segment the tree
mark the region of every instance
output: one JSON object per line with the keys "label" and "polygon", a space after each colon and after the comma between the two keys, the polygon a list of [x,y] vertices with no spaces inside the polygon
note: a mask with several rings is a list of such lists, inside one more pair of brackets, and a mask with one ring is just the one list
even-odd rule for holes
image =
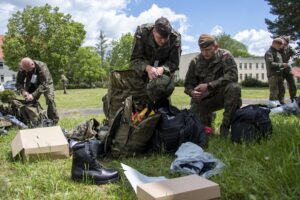
{"label": "tree", "polygon": [[130,64],[130,58],[133,40],[133,35],[132,37],[131,33],[126,33],[128,34],[123,34],[119,40],[115,41],[112,42],[112,49],[110,53],[110,59],[109,57],[110,63],[110,65],[112,69],[128,69]]}
{"label": "tree", "polygon": [[101,29],[98,37],[98,40],[96,44],[96,49],[97,53],[100,55],[101,61],[102,66],[104,63],[105,56],[107,47],[108,47],[107,41],[108,41],[102,30]]}
{"label": "tree", "polygon": [[231,37],[229,34],[223,33],[217,36],[216,35],[216,40],[219,45],[220,48],[226,49],[230,51],[234,57],[247,57],[251,56],[248,52],[246,45],[232,38]]}
{"label": "tree", "polygon": [[105,76],[105,70],[99,67],[101,61],[99,56],[93,47],[80,47],[73,61],[73,70],[72,68],[73,75],[72,80],[73,78],[73,82],[81,83],[85,83],[90,85],[94,82],[100,81],[101,76]]}
{"label": "tree", "polygon": [[12,15],[7,25],[8,31],[5,36],[4,45],[3,43],[4,60],[11,70],[17,70],[19,61],[23,57],[31,57],[32,59],[41,60],[47,64],[56,83],[59,79],[61,70],[68,71],[69,69],[71,59],[76,53],[78,49],[81,45],[85,36],[84,26],[80,23],[76,22],[71,19],[71,15],[67,14],[66,15],[60,12],[58,7],[53,8],[47,4],[45,6],[35,7],[27,6],[23,11],[19,11]]}
{"label": "tree", "polygon": [[300,7],[300,1],[298,0],[266,0],[271,7],[270,13],[274,15],[277,15],[277,18],[273,20],[267,19],[265,19],[265,23],[267,24],[268,28],[268,29],[274,36],[275,37],[285,35],[289,35],[291,36],[293,40],[298,40],[298,46],[300,46],[300,17],[299,13]]}

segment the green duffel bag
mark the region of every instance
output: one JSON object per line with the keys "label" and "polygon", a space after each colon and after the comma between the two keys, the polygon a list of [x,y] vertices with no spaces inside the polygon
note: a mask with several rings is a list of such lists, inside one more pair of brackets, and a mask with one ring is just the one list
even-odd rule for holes
{"label": "green duffel bag", "polygon": [[137,124],[137,125],[132,123],[132,119],[133,101],[131,96],[126,99],[123,107],[118,110],[112,122],[109,132],[107,139],[106,137],[105,148],[106,152],[110,152],[113,157],[126,156],[133,156],[137,154],[141,154],[146,152],[152,137],[155,131],[156,126],[160,118],[161,114],[156,114],[149,116]]}

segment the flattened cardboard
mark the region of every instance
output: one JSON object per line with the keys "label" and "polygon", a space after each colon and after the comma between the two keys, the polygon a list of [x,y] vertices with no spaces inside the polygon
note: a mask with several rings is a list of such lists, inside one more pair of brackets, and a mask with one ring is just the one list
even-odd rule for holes
{"label": "flattened cardboard", "polygon": [[166,180],[158,182],[138,185],[137,190],[137,196],[139,200],[195,200],[220,199],[220,189],[218,184],[197,175],[190,175],[187,176],[171,179]]}
{"label": "flattened cardboard", "polygon": [[53,127],[49,127],[29,129],[20,130],[13,140],[11,144],[13,158],[20,154],[23,158],[36,157],[47,156],[53,158],[61,158],[69,156],[69,148],[67,140],[64,135],[59,125]]}

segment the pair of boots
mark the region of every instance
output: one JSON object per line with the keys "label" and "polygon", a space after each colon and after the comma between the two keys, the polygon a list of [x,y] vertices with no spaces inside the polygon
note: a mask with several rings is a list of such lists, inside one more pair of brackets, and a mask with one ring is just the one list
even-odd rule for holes
{"label": "pair of boots", "polygon": [[72,165],[71,178],[75,181],[92,183],[97,184],[104,184],[114,182],[119,180],[119,176],[118,171],[111,169],[105,169],[96,159],[101,146],[100,141],[96,140],[87,140],[89,141],[80,142],[76,144],[72,147],[73,153],[73,160]]}

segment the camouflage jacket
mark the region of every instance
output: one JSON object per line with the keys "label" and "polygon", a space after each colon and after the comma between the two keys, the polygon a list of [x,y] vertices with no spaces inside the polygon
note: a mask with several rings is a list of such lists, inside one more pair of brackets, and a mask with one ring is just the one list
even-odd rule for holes
{"label": "camouflage jacket", "polygon": [[192,90],[198,85],[202,83],[210,83],[210,90],[214,90],[221,86],[223,86],[231,82],[237,82],[238,80],[237,66],[235,61],[233,57],[229,51],[222,49],[218,49],[213,59],[207,60],[204,59],[201,53],[199,54],[190,62],[188,71],[185,78],[185,93],[191,96]]}
{"label": "camouflage jacket", "polygon": [[288,63],[291,57],[295,56],[297,54],[295,49],[290,46],[286,47],[288,48],[282,50],[281,52],[280,50],[280,53],[282,57],[283,63]]}
{"label": "camouflage jacket", "polygon": [[158,66],[163,66],[166,73],[172,73],[179,69],[179,62],[181,54],[181,35],[173,29],[168,42],[164,47],[158,47],[155,42],[152,32],[154,25],[152,24],[143,24],[145,25],[138,26],[136,32],[134,36],[134,40],[132,49],[131,58],[130,59],[132,68],[136,70],[139,75],[144,76],[146,67],[148,65],[154,66],[155,61],[158,61]]}
{"label": "camouflage jacket", "polygon": [[264,58],[265,58],[266,67],[267,71],[267,77],[270,77],[277,74],[281,74],[284,67],[283,64],[283,60],[281,55],[279,52],[279,51],[272,47],[270,47],[265,54]]}
{"label": "camouflage jacket", "polygon": [[[32,94],[34,98],[38,97],[39,96],[51,87],[53,87],[53,82],[52,77],[50,73],[46,64],[40,61],[34,60],[35,66],[35,67],[32,71],[28,72],[25,71],[20,68],[20,69],[17,74],[16,83],[17,91],[18,89],[21,93],[23,89],[24,90],[25,90]],[[33,78],[35,74],[36,78]],[[35,81],[33,80],[36,79]],[[33,83],[31,82],[34,81]]]}

